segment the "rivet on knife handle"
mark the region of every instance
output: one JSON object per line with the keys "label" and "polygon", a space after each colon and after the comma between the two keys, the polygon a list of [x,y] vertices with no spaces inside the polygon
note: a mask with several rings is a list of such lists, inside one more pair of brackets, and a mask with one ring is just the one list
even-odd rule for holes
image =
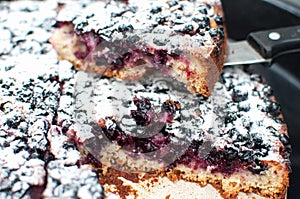
{"label": "rivet on knife handle", "polygon": [[278,55],[287,51],[291,51],[293,50],[300,49],[300,24],[299,26],[295,26],[275,29],[250,33],[247,39],[250,44],[266,59],[274,57]]}

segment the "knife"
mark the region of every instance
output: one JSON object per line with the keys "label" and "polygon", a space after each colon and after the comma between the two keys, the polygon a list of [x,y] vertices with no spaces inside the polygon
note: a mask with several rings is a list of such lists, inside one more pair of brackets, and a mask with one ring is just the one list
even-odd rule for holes
{"label": "knife", "polygon": [[240,41],[228,41],[227,57],[224,66],[228,66],[237,65],[261,64],[270,65],[273,59],[279,56],[284,54],[293,52],[300,51],[300,25],[294,26],[282,28],[266,30],[255,32],[253,32],[248,35],[246,40]]}

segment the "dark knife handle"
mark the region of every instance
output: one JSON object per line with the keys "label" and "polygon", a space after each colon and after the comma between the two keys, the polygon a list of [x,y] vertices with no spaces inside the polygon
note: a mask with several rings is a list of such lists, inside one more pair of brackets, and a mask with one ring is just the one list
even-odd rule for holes
{"label": "dark knife handle", "polygon": [[284,52],[299,49],[300,51],[300,25],[296,26],[282,28],[274,29],[263,31],[253,32],[248,35],[247,39],[250,44],[266,59],[274,57]]}

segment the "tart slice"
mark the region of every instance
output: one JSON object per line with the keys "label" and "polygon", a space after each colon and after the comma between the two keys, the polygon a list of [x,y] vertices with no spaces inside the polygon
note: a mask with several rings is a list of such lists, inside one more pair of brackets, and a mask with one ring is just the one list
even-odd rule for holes
{"label": "tart slice", "polygon": [[262,83],[258,75],[248,73],[239,68],[224,68],[222,76],[223,83],[217,82],[211,96],[207,98],[200,95],[192,95],[185,90],[182,83],[154,74],[140,81],[121,81],[114,78],[103,78],[80,71],[82,81],[78,81],[75,108],[76,125],[70,128],[70,132],[77,135],[82,142],[81,147],[88,151],[91,156],[101,162],[93,166],[99,170],[99,182],[103,185],[106,195],[114,194],[122,198],[199,198],[204,199],[261,198],[285,199],[289,183],[290,164],[289,159],[291,148],[286,126],[278,104],[272,95],[271,87]]}
{"label": "tart slice", "polygon": [[226,43],[226,36],[223,23],[223,14],[220,0],[198,0],[192,1],[184,0],[180,1],[176,0],[151,1],[130,0],[127,1],[92,2],[88,4],[79,4],[65,5],[59,12],[55,26],[56,30],[50,41],[58,53],[60,58],[71,61],[77,69],[96,72],[101,75],[123,79],[140,79],[150,68],[160,70],[163,75],[173,77],[180,81],[185,83],[187,88],[190,92],[209,96],[221,73],[225,57]]}

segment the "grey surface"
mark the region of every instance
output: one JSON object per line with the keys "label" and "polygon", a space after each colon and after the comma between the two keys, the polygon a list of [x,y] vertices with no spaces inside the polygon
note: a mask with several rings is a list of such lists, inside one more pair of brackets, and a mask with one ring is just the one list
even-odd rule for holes
{"label": "grey surface", "polygon": [[295,6],[300,9],[300,1],[298,0],[280,0],[283,1],[285,3]]}
{"label": "grey surface", "polygon": [[262,0],[264,1],[277,6],[282,8],[282,9],[286,10],[295,15],[300,16],[300,1],[298,0]]}

